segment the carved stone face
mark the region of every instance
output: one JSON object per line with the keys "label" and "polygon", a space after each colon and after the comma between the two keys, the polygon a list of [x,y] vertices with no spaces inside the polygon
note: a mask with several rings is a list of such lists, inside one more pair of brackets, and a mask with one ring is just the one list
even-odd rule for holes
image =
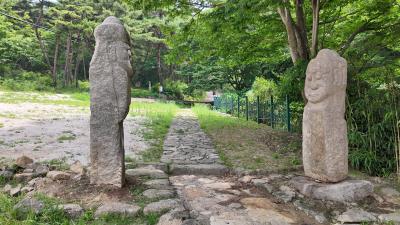
{"label": "carved stone face", "polygon": [[327,64],[330,62],[325,63],[317,61],[311,61],[308,66],[306,74],[305,91],[305,95],[309,102],[314,103],[318,103],[324,101],[328,96],[332,95],[334,90],[333,86],[334,76],[329,66]]}

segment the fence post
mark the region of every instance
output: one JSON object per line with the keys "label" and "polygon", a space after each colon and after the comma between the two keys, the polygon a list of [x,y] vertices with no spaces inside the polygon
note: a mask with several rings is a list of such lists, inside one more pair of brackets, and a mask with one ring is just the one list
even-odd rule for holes
{"label": "fence post", "polygon": [[238,103],[237,104],[237,111],[238,109],[237,116],[239,119],[240,115],[240,97],[238,93],[237,99]]}
{"label": "fence post", "polygon": [[287,118],[287,131],[290,132],[291,132],[291,116],[290,107],[290,103],[288,95],[286,95],[286,108],[287,116],[286,114]]}
{"label": "fence post", "polygon": [[256,113],[257,117],[257,123],[260,123],[260,99],[258,95],[257,98],[257,107],[256,105],[257,109],[257,115]]}
{"label": "fence post", "polygon": [[248,122],[249,116],[249,105],[248,96],[245,97],[246,105],[246,119]]}
{"label": "fence post", "polygon": [[275,128],[275,123],[274,119],[275,121],[274,114],[274,103],[273,96],[271,95],[270,99],[271,103],[270,101],[271,106],[271,110],[270,114],[271,120],[271,127],[274,128]]}
{"label": "fence post", "polygon": [[228,114],[228,102],[226,101],[228,101],[226,96],[225,98],[224,96],[224,104],[226,113]]}

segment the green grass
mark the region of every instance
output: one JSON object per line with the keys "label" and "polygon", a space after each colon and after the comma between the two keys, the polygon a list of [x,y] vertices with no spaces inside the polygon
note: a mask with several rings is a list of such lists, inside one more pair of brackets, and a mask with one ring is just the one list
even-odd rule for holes
{"label": "green grass", "polygon": [[131,97],[138,98],[154,98],[158,97],[158,94],[156,93],[154,93],[148,90],[149,89],[132,88],[131,91]]}
{"label": "green grass", "polygon": [[151,147],[146,151],[142,153],[143,160],[146,162],[158,162],[162,156],[163,148],[163,142],[167,133],[174,116],[179,108],[176,104],[172,103],[154,102],[133,102],[131,105],[131,109],[130,114],[133,116],[143,116],[149,119],[146,125],[147,129],[143,135],[146,140],[150,141]]}
{"label": "green grass", "polygon": [[[8,103],[15,104],[28,102],[31,103],[36,103],[58,105],[64,105],[82,107],[86,107],[90,105],[89,97],[89,93],[85,92],[66,92],[62,95],[55,98],[55,93],[51,92],[24,92],[6,91],[2,91],[0,94],[0,103]],[[10,116],[4,115],[0,115],[3,117],[8,117]]]}
{"label": "green grass", "polygon": [[242,168],[250,170],[255,170],[259,169],[273,171],[282,171],[294,169],[301,164],[300,156],[301,150],[300,137],[290,133],[274,130],[263,124],[258,124],[253,121],[247,121],[242,118],[237,118],[214,111],[210,110],[206,105],[196,105],[193,109],[199,120],[202,129],[210,136],[217,151],[221,159],[225,165],[231,168]]}
{"label": "green grass", "polygon": [[25,196],[11,197],[0,192],[0,224],[9,225],[25,225],[48,224],[54,225],[58,224],[67,225],[111,225],[156,225],[160,216],[157,214],[144,215],[141,213],[133,218],[110,215],[105,216],[98,219],[94,219],[94,210],[86,210],[82,216],[76,219],[69,219],[62,210],[57,207],[57,205],[62,204],[61,200],[38,194],[34,196],[43,202],[45,206],[43,212],[36,216],[32,211],[26,214],[20,214],[12,208]]}

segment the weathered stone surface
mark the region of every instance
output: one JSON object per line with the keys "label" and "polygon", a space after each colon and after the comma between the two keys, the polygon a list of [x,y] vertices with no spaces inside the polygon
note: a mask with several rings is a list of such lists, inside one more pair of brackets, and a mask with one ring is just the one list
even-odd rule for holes
{"label": "weathered stone surface", "polygon": [[176,199],[167,199],[165,200],[161,200],[157,202],[154,202],[149,204],[143,209],[143,213],[146,215],[150,213],[164,213],[176,208],[181,207],[182,207],[180,200]]}
{"label": "weathered stone surface", "polygon": [[315,220],[320,223],[326,223],[328,221],[324,214],[320,212],[315,211],[311,209],[303,204],[298,200],[296,200],[293,204],[296,208],[302,211],[308,215],[314,217]]}
{"label": "weathered stone surface", "polygon": [[25,198],[19,202],[14,206],[14,210],[16,210],[18,214],[26,214],[31,211],[36,214],[41,213],[44,207],[44,203],[34,198]]}
{"label": "weathered stone surface", "polygon": [[99,207],[95,212],[95,217],[98,218],[109,214],[113,214],[121,216],[129,217],[133,217],[137,215],[140,211],[140,207],[136,206],[137,205],[123,203],[117,202],[109,202],[111,203],[106,203]]}
{"label": "weathered stone surface", "polygon": [[35,169],[34,171],[37,176],[46,176],[49,171],[49,168],[47,166],[43,165],[38,165]]}
{"label": "weathered stone surface", "polygon": [[170,189],[174,188],[170,185],[170,183],[168,179],[156,179],[154,180],[150,180],[144,183],[144,186],[149,189],[162,189],[167,190],[165,189]]}
{"label": "weathered stone surface", "polygon": [[132,169],[126,170],[125,174],[127,182],[134,182],[137,178],[144,177],[148,177],[154,179],[163,179],[168,178],[168,175],[164,172],[161,170],[150,168],[135,168],[137,169]]}
{"label": "weathered stone surface", "polygon": [[291,187],[285,186],[281,186],[279,190],[279,191],[273,193],[273,195],[285,203],[287,203],[293,200],[293,199],[296,195],[295,191],[290,188]]}
{"label": "weathered stone surface", "polygon": [[351,223],[368,222],[372,222],[376,221],[376,217],[370,213],[360,209],[352,208],[354,209],[349,209],[345,212],[339,216],[338,216],[337,220],[342,223]]}
{"label": "weathered stone surface", "polygon": [[389,202],[395,204],[400,205],[400,192],[399,192],[395,189],[391,187],[383,187],[379,189],[379,193],[386,202]]}
{"label": "weathered stone surface", "polygon": [[175,218],[172,213],[168,213],[163,215],[162,215],[159,220],[157,224],[158,225],[182,225],[183,223],[182,219],[178,218]]}
{"label": "weathered stone surface", "polygon": [[91,103],[90,132],[90,157],[91,161],[90,176],[91,183],[96,184],[110,184],[118,187],[122,187],[125,181],[124,175],[124,145],[123,122],[128,113],[131,99],[130,92],[130,88],[133,71],[130,61],[130,39],[129,35],[120,21],[115,17],[112,16],[105,19],[103,23],[96,28],[94,33],[96,41],[95,51],[90,64],[89,75],[90,73],[90,99]]}
{"label": "weathered stone surface", "polygon": [[6,184],[3,188],[2,192],[3,191],[5,193],[9,194],[10,190],[13,188],[10,184]]}
{"label": "weathered stone surface", "polygon": [[30,192],[34,190],[34,188],[30,186],[26,186],[22,188],[21,191],[22,193],[26,193]]}
{"label": "weathered stone surface", "polygon": [[16,187],[12,188],[9,192],[10,196],[16,196],[20,194],[21,192],[21,188],[22,188],[21,184],[18,184]]}
{"label": "weathered stone surface", "polygon": [[64,204],[59,206],[61,210],[63,210],[66,215],[68,215],[68,217],[73,219],[78,218],[84,213],[84,211],[82,207],[80,205],[76,204]]}
{"label": "weathered stone surface", "polygon": [[27,182],[31,180],[32,178],[33,180],[34,174],[32,173],[22,173],[20,174],[16,174],[14,175],[14,179],[19,182]]}
{"label": "weathered stone surface", "polygon": [[17,158],[15,162],[16,165],[22,168],[26,168],[29,164],[33,163],[33,160],[30,158],[24,155],[22,156]]}
{"label": "weathered stone surface", "polygon": [[307,68],[305,86],[305,95],[308,101],[304,109],[303,118],[303,163],[305,175],[318,180],[326,182],[338,182],[345,179],[348,174],[348,152],[347,125],[344,118],[345,108],[345,101],[347,78],[347,62],[334,51],[328,49],[324,49],[320,51],[315,59],[311,60]]}
{"label": "weathered stone surface", "polygon": [[386,214],[382,214],[378,216],[379,221],[382,222],[393,222],[395,224],[400,224],[400,212],[396,212],[394,213]]}
{"label": "weathered stone surface", "polygon": [[14,173],[12,171],[4,170],[5,171],[0,171],[0,178],[4,179],[5,180],[9,180],[13,177]]}
{"label": "weathered stone surface", "polygon": [[361,200],[366,197],[372,194],[373,190],[373,186],[371,182],[363,180],[347,180],[337,183],[332,184],[328,184],[318,183],[304,177],[294,177],[290,182],[292,186],[296,189],[302,194],[309,197],[317,199],[334,201],[341,202],[352,202]]}
{"label": "weathered stone surface", "polygon": [[166,198],[170,198],[174,196],[174,191],[172,190],[163,190],[153,189],[149,189],[143,192],[143,196],[144,196],[151,199],[157,199]]}
{"label": "weathered stone surface", "polygon": [[85,169],[81,163],[80,161],[78,161],[74,162],[70,167],[70,170],[74,173],[81,175],[85,174]]}
{"label": "weathered stone surface", "polygon": [[183,175],[187,174],[200,175],[211,175],[220,176],[224,175],[229,172],[228,168],[222,165],[218,164],[192,164],[184,165],[176,164],[172,164],[171,167],[171,174],[176,175]]}
{"label": "weathered stone surface", "polygon": [[66,180],[70,179],[70,174],[62,171],[49,171],[46,176],[51,179],[54,180]]}

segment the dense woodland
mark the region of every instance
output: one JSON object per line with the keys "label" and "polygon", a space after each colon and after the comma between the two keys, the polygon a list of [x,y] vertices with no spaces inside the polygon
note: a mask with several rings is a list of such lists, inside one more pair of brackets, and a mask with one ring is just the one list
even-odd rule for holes
{"label": "dense woodland", "polygon": [[17,90],[42,90],[51,91],[69,88],[87,88],[88,68],[95,43],[93,35],[94,28],[109,15],[117,16],[123,21],[132,38],[133,57],[132,62],[135,72],[135,77],[132,86],[146,88],[150,80],[155,88],[160,83],[177,98],[201,96],[203,91],[214,90],[239,94],[283,97],[288,95],[292,101],[292,109],[300,113],[306,101],[302,92],[307,64],[321,48],[334,49],[348,61],[347,118],[349,132],[350,152],[350,163],[353,168],[361,169],[372,175],[388,175],[399,170],[400,133],[400,0],[394,0],[160,0],[129,0],[123,1],[101,0],[0,0],[0,80],[2,88]]}

